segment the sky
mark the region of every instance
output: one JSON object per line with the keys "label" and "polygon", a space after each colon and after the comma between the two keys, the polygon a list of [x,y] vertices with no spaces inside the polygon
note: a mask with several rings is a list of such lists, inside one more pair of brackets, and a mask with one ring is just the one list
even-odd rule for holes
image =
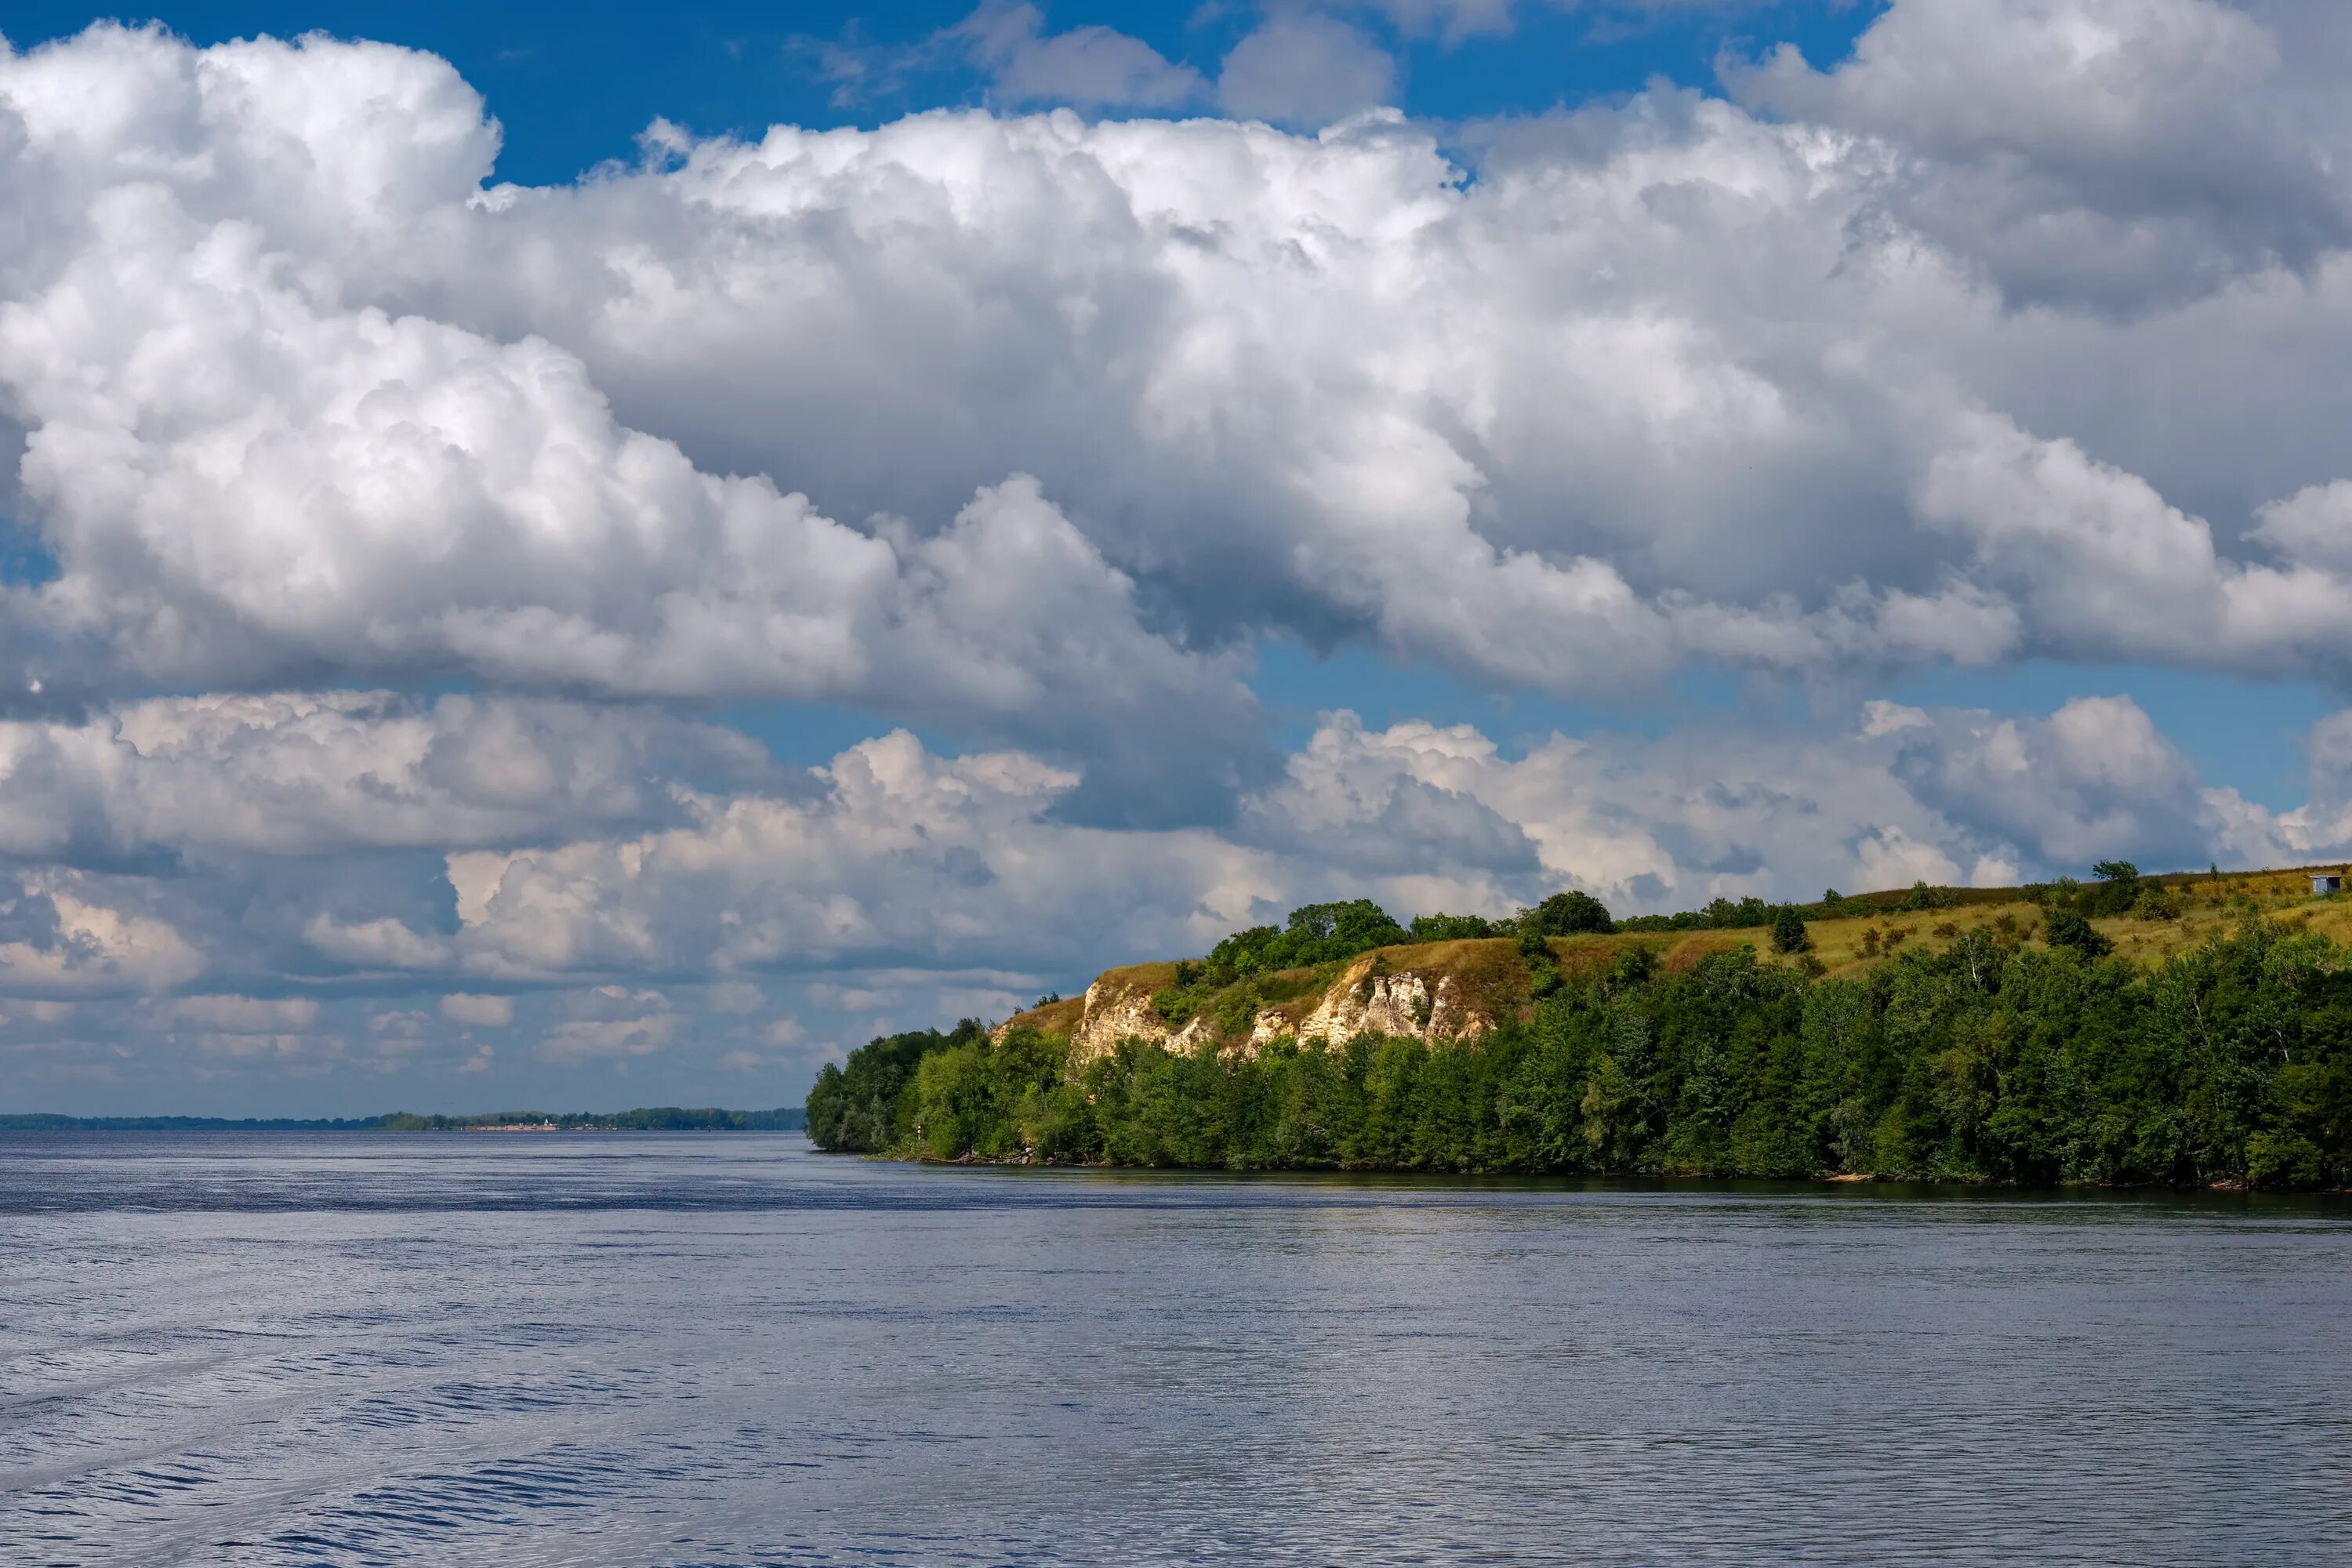
{"label": "sky", "polygon": [[0,50],[0,1110],[254,1115],[798,1103],[814,1069],[878,1032],[1005,1015],[1118,963],[1189,953],[1312,900],[1497,914],[1574,887],[1626,913],[1931,882],[2002,886],[2126,858],[2153,869],[2352,858],[2352,9],[2327,0],[1405,0],[1179,5],[189,5],[121,18],[19,0]]}

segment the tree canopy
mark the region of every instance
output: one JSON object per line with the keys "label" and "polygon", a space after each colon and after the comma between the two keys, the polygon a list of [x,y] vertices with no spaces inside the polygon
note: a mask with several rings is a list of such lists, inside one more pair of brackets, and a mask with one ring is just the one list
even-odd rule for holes
{"label": "tree canopy", "polygon": [[[2310,933],[2253,921],[2149,972],[2065,944],[2042,949],[1973,930],[1942,951],[1909,950],[1856,979],[1817,979],[1740,948],[1670,973],[1635,948],[1607,970],[1560,977],[1528,1017],[1472,1043],[1437,1046],[1369,1034],[1328,1049],[1277,1040],[1259,1050],[1174,1052],[1135,1040],[1074,1068],[1066,1041],[1022,1026],[993,1046],[977,1028],[877,1041],[821,1079],[808,1117],[818,1143],[944,1159],[1030,1159],[1232,1169],[1311,1168],[1780,1176],[1845,1173],[1930,1180],[2330,1185],[2352,1181],[2352,953]],[[824,1110],[855,1083],[872,1094],[856,1121]]]}
{"label": "tree canopy", "polygon": [[1517,918],[1520,931],[1532,930],[1547,937],[1612,932],[1617,928],[1608,910],[1600,900],[1581,891],[1570,890],[1549,896]]}

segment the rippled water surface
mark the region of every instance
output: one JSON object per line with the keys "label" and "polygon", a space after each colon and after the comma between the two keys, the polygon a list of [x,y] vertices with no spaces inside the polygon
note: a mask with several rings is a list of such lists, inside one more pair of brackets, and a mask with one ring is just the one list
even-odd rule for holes
{"label": "rippled water surface", "polygon": [[815,1156],[797,1136],[27,1135],[0,1139],[0,1562],[81,1563],[2352,1563],[2352,1233],[2343,1199],[2029,1197],[1845,1188],[1483,1185],[921,1169]]}

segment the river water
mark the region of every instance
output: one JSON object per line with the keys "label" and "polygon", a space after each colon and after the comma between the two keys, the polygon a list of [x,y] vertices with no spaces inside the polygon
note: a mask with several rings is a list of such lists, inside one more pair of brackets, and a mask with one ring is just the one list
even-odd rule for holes
{"label": "river water", "polygon": [[909,1167],[814,1155],[797,1135],[41,1134],[0,1137],[0,1563],[343,1564],[1822,1563],[2352,1563],[2352,1214],[2344,1199],[1992,1194],[1888,1188],[1253,1179]]}

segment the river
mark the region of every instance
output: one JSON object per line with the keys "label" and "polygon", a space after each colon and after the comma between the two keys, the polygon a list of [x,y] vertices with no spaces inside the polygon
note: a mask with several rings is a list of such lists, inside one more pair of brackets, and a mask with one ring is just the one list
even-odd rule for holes
{"label": "river", "polygon": [[1368,1563],[2339,1563],[2352,1561],[2352,1226],[2346,1200],[1820,1186],[1259,1178],[913,1167],[817,1155],[796,1135],[38,1134],[0,1135],[0,1563],[100,1564]]}

